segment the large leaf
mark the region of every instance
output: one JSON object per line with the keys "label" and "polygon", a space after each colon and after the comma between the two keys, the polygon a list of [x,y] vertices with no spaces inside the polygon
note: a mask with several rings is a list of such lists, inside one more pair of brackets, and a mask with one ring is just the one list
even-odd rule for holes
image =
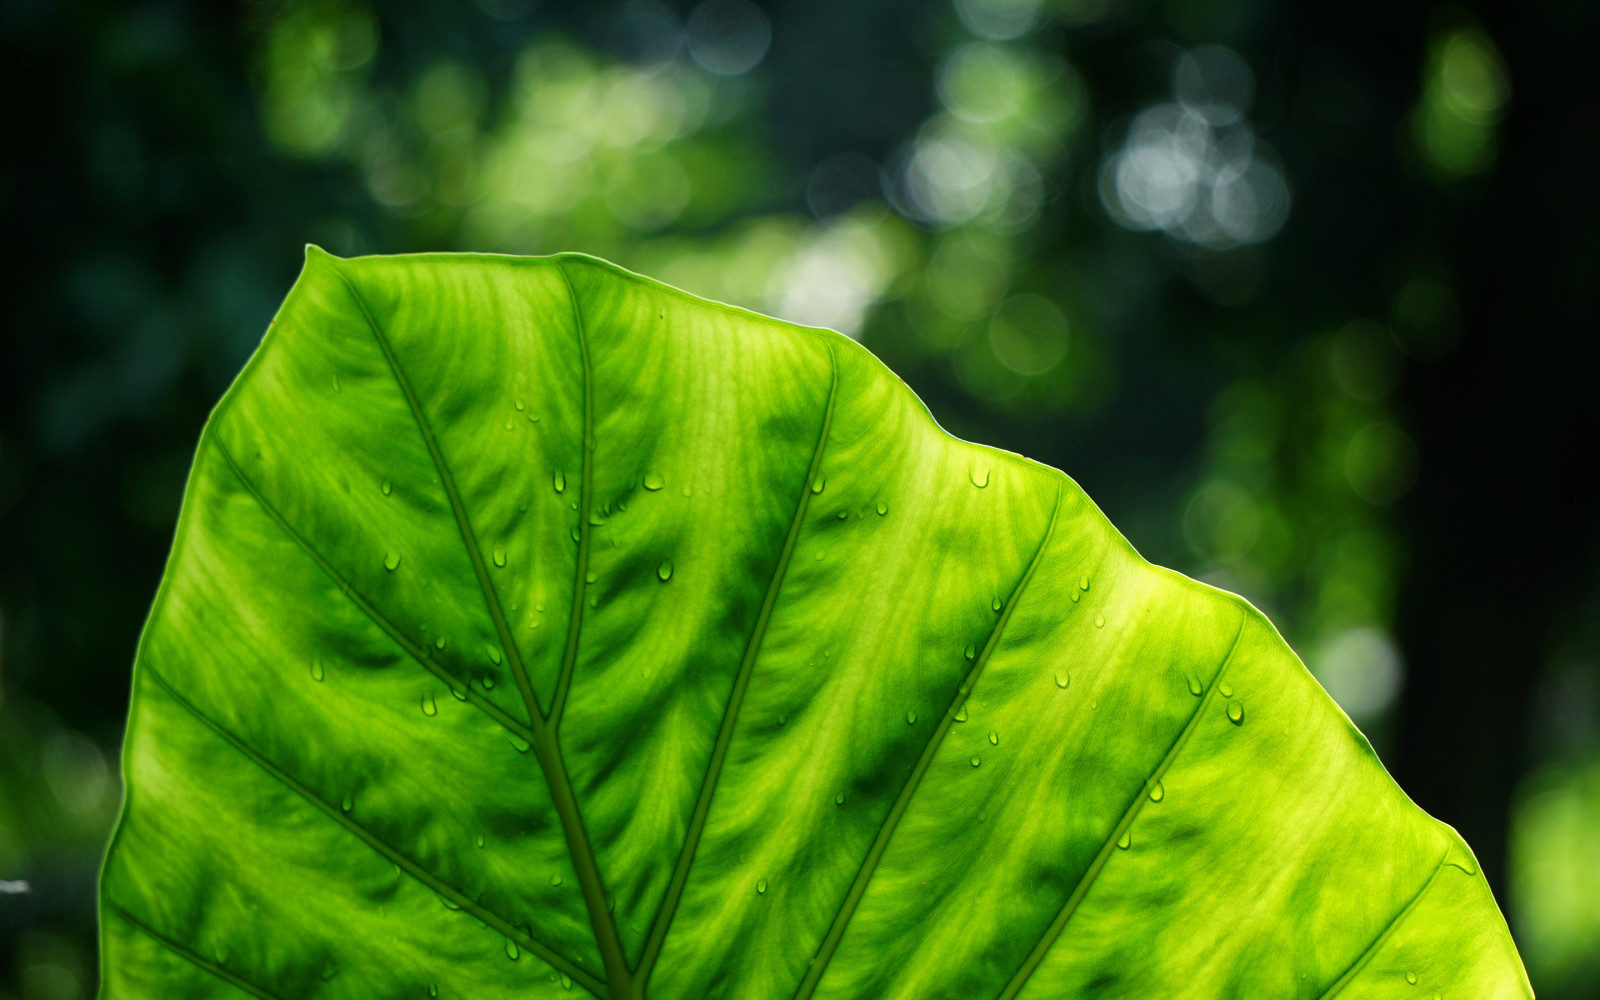
{"label": "large leaf", "polygon": [[339,261],[315,249],[262,346],[209,422],[197,453],[170,562],[139,651],[124,762],[128,797],[101,882],[106,997],[531,997],[577,988],[615,998],[1127,997],[1529,996],[1519,960],[1471,853],[1452,830],[1416,809],[1266,621],[1244,601],[1143,562],[1069,478],[1017,456],[951,439],[883,366],[849,340],[700,300],[585,257],[414,256]]}

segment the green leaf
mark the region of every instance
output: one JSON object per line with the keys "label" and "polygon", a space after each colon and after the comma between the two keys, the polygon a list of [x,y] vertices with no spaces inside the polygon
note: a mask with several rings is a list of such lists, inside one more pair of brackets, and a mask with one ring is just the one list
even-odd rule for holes
{"label": "green leaf", "polygon": [[105,997],[563,997],[570,988],[616,998],[1140,997],[1531,996],[1502,918],[1466,844],[1411,804],[1265,619],[1245,602],[1144,562],[1069,478],[1018,456],[951,439],[903,384],[851,341],[694,298],[586,257],[414,256],[337,260],[315,249],[265,340],[202,434],[169,564],[138,653],[124,759],[127,799],[101,881]]}

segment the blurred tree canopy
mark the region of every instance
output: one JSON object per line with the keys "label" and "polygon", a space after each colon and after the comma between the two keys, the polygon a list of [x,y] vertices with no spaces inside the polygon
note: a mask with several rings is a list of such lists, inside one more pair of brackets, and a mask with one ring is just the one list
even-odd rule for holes
{"label": "blurred tree canopy", "polygon": [[16,0],[0,11],[0,70],[10,95],[0,206],[9,236],[0,395],[0,997],[69,1000],[94,992],[94,877],[119,798],[116,762],[134,645],[170,541],[190,453],[208,411],[258,341],[310,241],[342,255],[423,250],[587,251],[707,296],[857,336],[907,380],[951,432],[1055,464],[1078,479],[1145,556],[1249,597],[1271,616],[1421,806],[1458,828],[1482,858],[1542,997],[1592,996],[1600,983],[1600,540],[1596,529],[1598,93],[1592,69],[1600,9],[1572,0],[1499,7],[1420,2],[1301,5],[1253,0],[862,0],[368,5],[357,0],[105,3]]}

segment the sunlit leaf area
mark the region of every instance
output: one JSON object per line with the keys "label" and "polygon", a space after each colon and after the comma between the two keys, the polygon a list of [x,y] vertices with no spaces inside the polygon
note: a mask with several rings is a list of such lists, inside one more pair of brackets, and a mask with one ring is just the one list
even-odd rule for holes
{"label": "sunlit leaf area", "polygon": [[502,0],[396,6],[339,0],[256,0],[243,4],[10,4],[0,16],[0,69],[10,96],[0,194],[7,234],[6,325],[0,336],[0,999],[75,1000],[98,990],[95,881],[121,798],[119,763],[134,646],[167,555],[198,429],[264,333],[310,242],[341,256],[433,250],[594,254],[703,296],[856,338],[913,388],[951,434],[1034,457],[1073,476],[1145,558],[1247,597],[1269,617],[1419,806],[1458,829],[1480,858],[1541,998],[1593,997],[1600,988],[1600,538],[1596,528],[1596,292],[1595,9],[1583,4],[1291,4],[1266,0],[870,0],[806,3]]}

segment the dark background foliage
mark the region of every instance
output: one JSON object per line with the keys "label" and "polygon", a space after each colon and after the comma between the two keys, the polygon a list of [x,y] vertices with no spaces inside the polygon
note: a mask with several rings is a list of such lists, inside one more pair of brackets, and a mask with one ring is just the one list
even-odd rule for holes
{"label": "dark background foliage", "polygon": [[370,6],[354,0],[110,3],[13,0],[0,11],[0,79],[8,99],[0,203],[8,243],[0,378],[0,998],[68,1000],[95,992],[94,877],[120,794],[116,767],[135,641],[168,549],[191,451],[206,414],[254,347],[312,240],[339,254],[447,249],[590,251],[701,293],[857,335],[908,381],[952,432],[1054,463],[1079,480],[1147,557],[1248,595],[1270,614],[1418,804],[1458,828],[1481,857],[1542,997],[1584,997],[1600,989],[1600,560],[1596,518],[1599,104],[1594,68],[1600,7],[1578,0],[1507,4],[1237,0],[811,0],[569,4],[515,0]]}

